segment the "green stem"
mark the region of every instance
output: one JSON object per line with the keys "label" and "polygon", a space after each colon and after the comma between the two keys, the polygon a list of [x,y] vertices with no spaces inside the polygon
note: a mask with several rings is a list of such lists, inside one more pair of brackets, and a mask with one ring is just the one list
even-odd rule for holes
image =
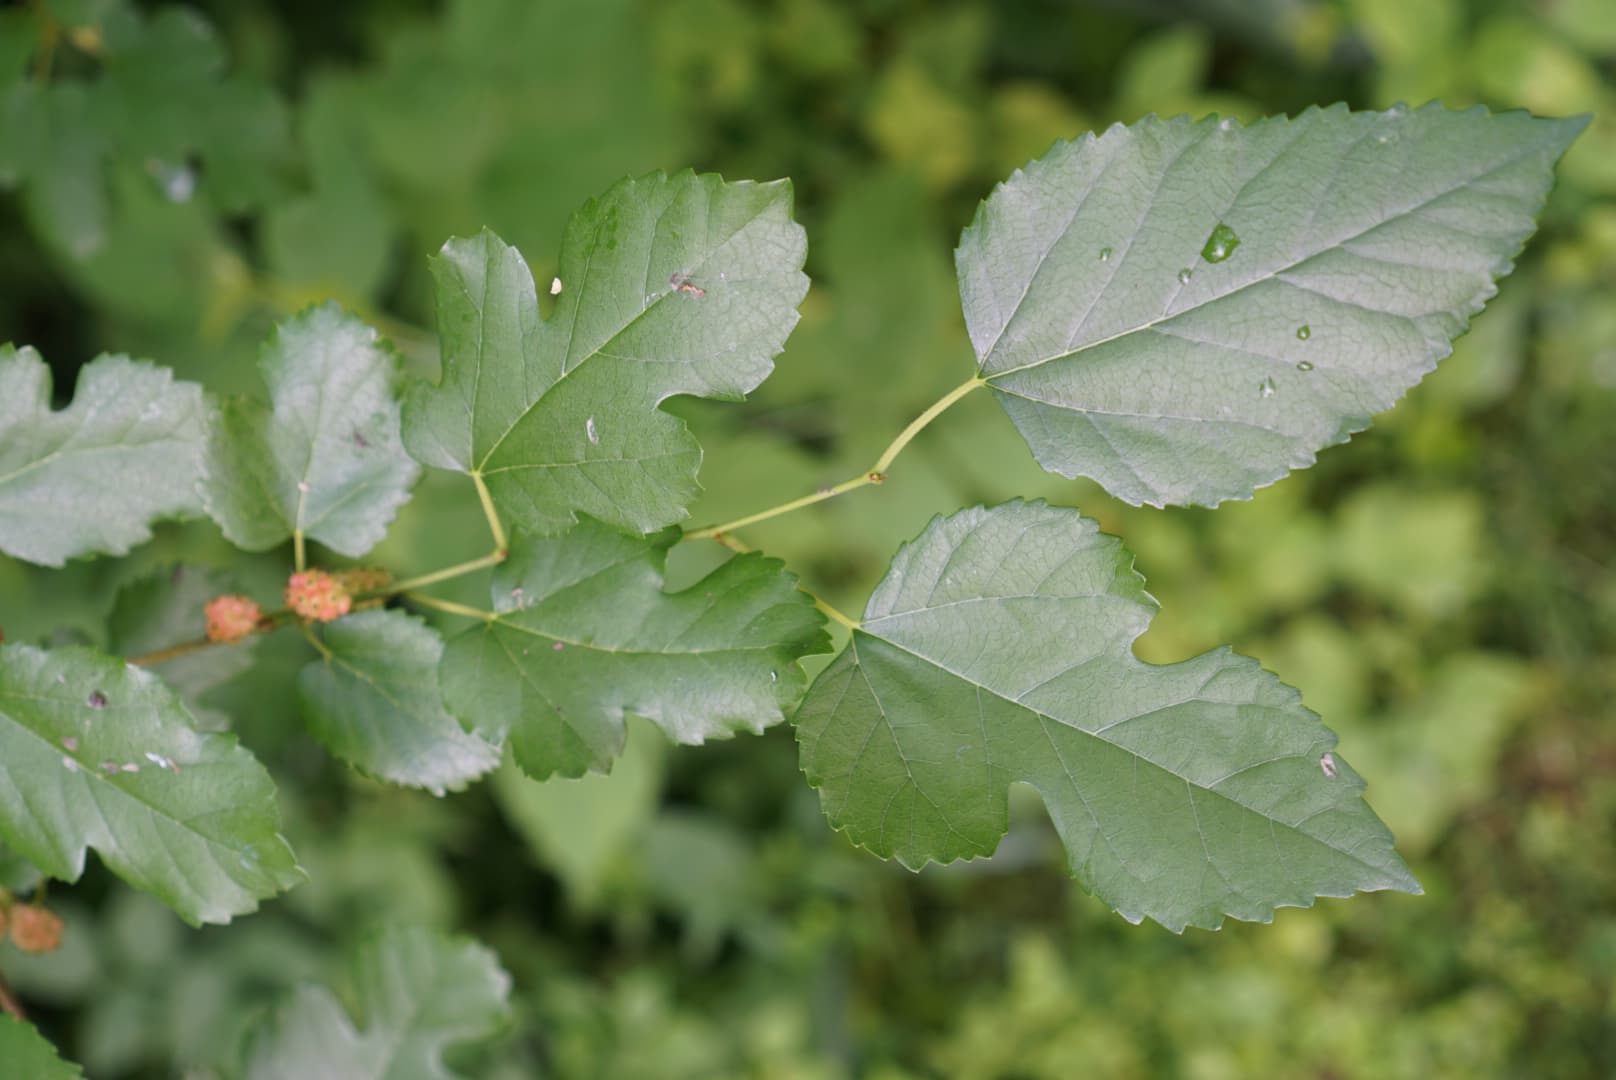
{"label": "green stem", "polygon": [[826,615],[850,631],[857,630],[860,624],[848,617],[816,594],[808,593],[813,599],[816,607]]}
{"label": "green stem", "polygon": [[502,559],[508,550],[508,540],[489,492],[480,472],[473,471],[469,474],[473,480],[484,513],[494,540],[496,552]]}
{"label": "green stem", "polygon": [[[728,543],[727,532],[792,512],[866,486],[879,485],[885,482],[888,470],[899,455],[916,436],[942,413],[986,382],[974,376],[936,401],[905,428],[886,448],[872,467],[859,475],[816,492],[740,518],[688,532],[683,539],[712,539]],[[838,617],[838,621],[846,622],[845,617]]]}
{"label": "green stem", "polygon": [[[306,561],[305,538],[301,529],[295,529],[293,533],[294,551],[294,568],[297,573],[306,570]],[[301,514],[301,504],[298,510]]]}
{"label": "green stem", "polygon": [[502,548],[479,558],[392,584],[378,591],[378,595],[394,595],[419,589],[434,584],[459,577],[504,562],[508,553]]}
{"label": "green stem", "polygon": [[308,643],[318,651],[326,661],[332,660],[334,655],[330,649],[324,644],[307,623],[300,623],[299,628]]}
{"label": "green stem", "polygon": [[448,613],[487,622],[496,618],[496,613],[417,593],[408,593],[403,597],[410,602]]}

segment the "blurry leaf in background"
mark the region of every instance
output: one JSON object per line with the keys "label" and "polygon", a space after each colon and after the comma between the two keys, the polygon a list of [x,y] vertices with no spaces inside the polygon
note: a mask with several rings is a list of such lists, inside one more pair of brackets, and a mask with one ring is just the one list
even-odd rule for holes
{"label": "blurry leaf in background", "polygon": [[[205,603],[215,597],[240,590],[234,574],[208,567],[177,565],[154,571],[119,588],[107,624],[108,650],[116,655],[133,657],[205,638],[206,633]],[[252,665],[257,638],[250,637],[234,646],[178,656],[148,668],[181,697],[200,730],[221,731],[230,728],[230,717],[226,713],[200,705],[200,699],[212,689],[233,679]]]}
{"label": "blurry leaf in background", "polygon": [[571,902],[584,912],[598,908],[610,877],[627,869],[628,856],[638,850],[632,845],[654,818],[662,792],[667,742],[654,725],[635,717],[628,718],[626,746],[608,774],[592,773],[576,779],[553,778],[542,783],[528,778],[514,765],[507,765],[492,776],[493,793],[505,817],[528,844],[536,861],[559,876]]}
{"label": "blurry leaf in background", "polygon": [[398,610],[359,611],[330,623],[319,632],[328,655],[307,664],[299,679],[299,698],[312,734],[331,752],[367,774],[392,783],[424,788],[440,796],[447,790],[460,790],[499,764],[500,748],[467,731],[443,708],[438,673],[444,643],[435,630]]}
{"label": "blurry leaf in background", "polygon": [[225,922],[303,880],[291,851],[279,834],[273,786],[265,769],[230,736],[196,733],[181,701],[149,673],[81,647],[46,652],[23,645],[0,645],[0,767],[8,781],[0,797],[0,836],[52,878],[73,882],[83,874],[86,848],[94,847],[112,872],[165,901],[189,923]]}
{"label": "blurry leaf in background", "polygon": [[151,521],[200,509],[196,486],[200,474],[206,423],[201,387],[174,380],[169,370],[121,356],[102,356],[81,369],[72,404],[61,411],[51,411],[51,373],[34,349],[0,346],[0,552],[56,568],[69,558],[94,553],[123,554],[151,537]]}
{"label": "blurry leaf in background", "polygon": [[325,987],[303,986],[254,1030],[243,1056],[246,1080],[299,1080],[319,1076],[340,1076],[347,1080],[379,1080],[404,1077],[445,1078],[456,1076],[442,1063],[443,1052],[448,1046],[489,1037],[506,1022],[511,981],[489,949],[423,929],[394,929],[368,939],[355,954],[347,979],[353,988],[354,1017]]}
{"label": "blurry leaf in background", "polygon": [[1478,497],[1470,491],[1418,492],[1387,485],[1361,487],[1349,496],[1336,519],[1332,540],[1340,575],[1348,582],[1418,618],[1431,619],[1452,615],[1473,599],[1492,571],[1483,536],[1484,508]]}
{"label": "blurry leaf in background", "polygon": [[1014,781],[1037,787],[1066,846],[1070,869],[1092,893],[1134,923],[1148,916],[1177,933],[1189,925],[1216,929],[1226,916],[1268,922],[1278,906],[1311,906],[1314,898],[1385,889],[1419,892],[1381,823],[1359,797],[1364,782],[1332,751],[1336,738],[1299,704],[1298,695],[1250,660],[1220,649],[1171,666],[1142,666],[1129,649],[1156,610],[1121,543],[1072,511],[1026,502],[941,517],[897,555],[845,651],[815,682],[796,717],[804,773],[821,794],[828,819],[857,844],[911,867],[991,854],[1006,829],[1005,789]]}
{"label": "blurry leaf in background", "polygon": [[666,811],[655,816],[645,831],[637,853],[640,873],[649,891],[682,918],[686,953],[696,960],[710,960],[717,952],[723,932],[736,928],[744,917],[753,913],[757,902],[750,894],[750,850],[744,835],[731,824],[716,816]]}
{"label": "blurry leaf in background", "polygon": [[352,558],[362,556],[379,542],[421,471],[401,445],[396,359],[374,330],[328,303],[282,322],[265,348],[260,367],[271,397],[268,407],[255,400],[227,401],[213,427],[204,487],[208,510],[231,541],[248,550],[267,550],[299,533]]}
{"label": "blurry leaf in background", "polygon": [[1066,476],[1089,475],[1129,503],[1218,505],[1314,463],[1316,451],[1349,438],[1433,368],[1510,268],[1552,183],[1552,165],[1586,122],[1538,120],[1521,114],[1449,113],[1438,107],[1366,115],[1336,107],[1240,128],[1231,121],[1147,121],[1065,145],[997,189],[962,236],[958,259],[962,298],[981,373],[1046,468]]}

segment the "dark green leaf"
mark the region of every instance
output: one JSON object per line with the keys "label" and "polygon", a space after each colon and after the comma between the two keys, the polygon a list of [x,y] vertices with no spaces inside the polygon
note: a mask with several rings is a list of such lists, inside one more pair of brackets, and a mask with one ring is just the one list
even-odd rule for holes
{"label": "dark green leaf", "polygon": [[663,592],[663,567],[667,550],[679,537],[673,529],[652,537],[630,537],[587,519],[566,533],[549,538],[520,537],[493,578],[495,618],[450,640],[442,666],[443,693],[448,708],[492,742],[509,736],[518,764],[535,778],[606,770],[623,745],[625,715],[648,718],[676,743],[695,744],[745,731],[758,732],[784,718],[781,711],[799,696],[804,680],[797,658],[826,648],[823,619],[778,561],[753,554],[735,557],[681,593]]}
{"label": "dark green leaf", "polygon": [[1232,120],[1148,119],[1058,147],[998,188],[962,236],[957,261],[967,324],[986,380],[1046,469],[1068,476],[1087,475],[1129,503],[1215,505],[1273,482],[1364,427],[1435,366],[1512,266],[1552,183],[1552,166],[1587,122],[1474,111],[1451,113],[1434,106],[1355,114],[1340,106],[1242,127]]}
{"label": "dark green leaf", "polygon": [[167,369],[119,356],[103,356],[81,369],[72,405],[59,412],[50,411],[51,372],[32,348],[17,349],[0,346],[0,551],[43,565],[58,566],[71,557],[96,553],[121,554],[151,537],[150,521],[200,509],[195,485],[200,477],[207,411],[199,386],[174,380]]}
{"label": "dark green leaf", "polygon": [[700,449],[681,421],[657,408],[679,393],[737,400],[764,380],[794,323],[808,281],[800,272],[806,246],[802,229],[790,220],[790,184],[724,183],[718,176],[686,173],[623,181],[573,215],[564,241],[555,314],[541,321],[533,279],[519,253],[490,233],[448,243],[435,263],[444,363],[442,383],[413,387],[405,407],[405,444],[422,463],[482,475],[500,512],[512,522],[543,532],[564,528],[579,511],[620,527],[646,533],[681,519],[696,490]]}
{"label": "dark green leaf", "polygon": [[1034,503],[1012,503],[938,519],[897,555],[846,649],[815,682],[796,717],[803,767],[832,824],[856,843],[911,867],[991,854],[1005,830],[1008,784],[1026,782],[1040,791],[1082,884],[1133,922],[1149,917],[1178,932],[1188,925],[1216,928],[1226,916],[1267,922],[1277,906],[1310,906],[1314,897],[1383,889],[1420,890],[1392,846],[1391,836],[1360,797],[1364,784],[1332,749],[1336,738],[1300,703],[1299,695],[1253,661],[1222,648],[1169,667],[1144,664],[1130,649],[1157,609],[1121,543],[1075,512]]}

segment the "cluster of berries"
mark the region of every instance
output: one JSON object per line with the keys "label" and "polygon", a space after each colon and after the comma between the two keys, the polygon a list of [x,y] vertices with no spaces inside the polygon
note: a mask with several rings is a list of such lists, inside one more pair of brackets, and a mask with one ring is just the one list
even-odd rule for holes
{"label": "cluster of berries", "polygon": [[[284,590],[284,598],[287,608],[300,618],[320,622],[329,622],[346,614],[351,610],[354,597],[387,586],[392,576],[382,568],[355,568],[336,572],[314,569],[292,573]],[[209,641],[228,644],[240,641],[263,627],[265,617],[258,604],[249,597],[228,593],[210,600],[205,607],[207,634]]]}
{"label": "cluster of berries", "polygon": [[51,953],[60,946],[64,923],[58,915],[39,904],[13,903],[8,907],[0,907],[0,939],[8,932],[13,943],[22,953]]}

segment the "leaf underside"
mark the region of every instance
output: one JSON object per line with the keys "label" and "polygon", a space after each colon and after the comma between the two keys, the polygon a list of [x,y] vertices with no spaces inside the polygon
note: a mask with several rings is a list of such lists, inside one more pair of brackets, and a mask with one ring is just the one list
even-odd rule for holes
{"label": "leaf underside", "polygon": [[1544,120],[1521,113],[1450,112],[1436,106],[1352,114],[1343,105],[1241,126],[1232,120],[1151,117],[1058,147],[996,188],[962,236],[956,259],[966,320],[984,378],[1045,468],[1069,477],[1085,474],[1130,504],[1209,504],[1242,497],[1312,462],[1321,448],[1344,441],[1431,371],[1513,266],[1552,183],[1552,167],[1588,119]]}
{"label": "leaf underside", "polygon": [[250,1080],[303,1080],[310,1077],[341,1077],[345,1080],[444,1080],[456,1076],[441,1061],[445,1047],[495,1034],[507,1019],[510,979],[488,949],[424,929],[392,929],[362,945],[349,969],[359,1008],[357,1027],[341,1003],[324,987],[304,986],[253,1029],[246,1047],[244,1075]]}
{"label": "leaf underside", "polygon": [[1168,667],[1144,664],[1130,650],[1156,610],[1121,543],[1072,510],[1017,502],[940,517],[898,554],[847,647],[815,681],[796,716],[802,764],[833,825],[862,847],[911,867],[991,854],[1007,827],[1007,787],[1025,782],[1039,790],[1067,850],[1074,877],[1132,922],[1149,916],[1170,929],[1219,927],[1224,916],[1267,922],[1277,906],[1309,906],[1315,897],[1383,889],[1420,890],[1392,846],[1390,834],[1360,797],[1364,784],[1332,750],[1336,740],[1290,689],[1249,659],[1222,648]]}
{"label": "leaf underside", "polygon": [[61,566],[68,559],[89,554],[123,554],[151,537],[151,521],[201,510],[195,487],[201,473],[207,409],[199,386],[174,380],[168,370],[120,356],[101,356],[80,370],[72,405],[59,412],[50,411],[51,371],[33,349],[0,345],[0,552],[46,566]]}
{"label": "leaf underside", "polygon": [[561,256],[554,315],[541,321],[533,279],[520,254],[491,233],[449,241],[434,263],[444,370],[440,385],[417,384],[405,398],[405,445],[423,464],[482,475],[502,518],[532,530],[553,532],[568,526],[579,513],[644,534],[681,520],[694,493],[701,450],[682,422],[657,407],[675,394],[737,400],[764,380],[793,325],[808,282],[800,270],[807,246],[802,229],[792,221],[790,184],[724,183],[718,176],[684,173],[623,181],[579,210],[569,222]]}
{"label": "leaf underside", "polygon": [[231,736],[197,733],[180,699],[151,673],[81,647],[47,651],[15,644],[0,646],[0,837],[51,877],[74,882],[83,872],[86,848],[94,847],[114,874],[161,899],[190,923],[224,923],[303,879],[289,848],[280,834],[274,789],[265,769]]}
{"label": "leaf underside", "polygon": [[448,709],[493,743],[508,737],[518,764],[533,778],[606,770],[623,745],[626,715],[649,719],[676,743],[695,744],[745,731],[756,733],[780,720],[805,683],[797,658],[827,648],[822,617],[779,561],[754,554],[738,555],[681,593],[663,592],[663,567],[667,550],[679,538],[675,529],[650,537],[630,536],[586,518],[567,533],[551,537],[520,536],[493,579],[495,618],[450,640],[442,664],[442,687]]}
{"label": "leaf underside", "polygon": [[61,1059],[53,1046],[26,1021],[12,1015],[0,1014],[0,1063],[4,1063],[8,1075],[35,1080],[76,1080],[84,1075],[80,1068]]}
{"label": "leaf underside", "polygon": [[281,322],[264,352],[261,368],[269,389],[270,405],[244,399],[226,402],[211,435],[204,492],[209,512],[230,540],[246,550],[267,550],[298,532],[352,558],[362,556],[379,541],[419,475],[419,467],[402,449],[399,405],[394,396],[396,361],[374,330],[328,303]]}

